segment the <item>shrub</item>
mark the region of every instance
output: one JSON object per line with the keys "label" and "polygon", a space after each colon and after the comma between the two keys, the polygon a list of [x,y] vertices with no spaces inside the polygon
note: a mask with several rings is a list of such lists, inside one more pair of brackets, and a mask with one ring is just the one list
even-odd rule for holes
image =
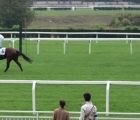
{"label": "shrub", "polygon": [[122,22],[124,15],[123,17],[123,13],[119,13],[121,14],[117,14],[117,16],[116,16],[120,22],[121,20]]}
{"label": "shrub", "polygon": [[129,25],[136,26],[140,26],[140,15],[138,14],[126,13],[122,13],[120,14],[114,15],[110,21],[109,24],[109,26],[116,26],[114,27],[119,26],[125,26]]}
{"label": "shrub", "polygon": [[132,25],[139,25],[140,21],[139,23],[140,19],[139,17],[135,17],[132,21]]}
{"label": "shrub", "polygon": [[12,30],[19,30],[20,26],[18,25],[13,25]]}
{"label": "shrub", "polygon": [[113,18],[112,17],[109,23],[109,26],[113,26],[115,23],[115,19]]}
{"label": "shrub", "polygon": [[116,18],[115,21],[115,25],[116,27],[120,25],[120,22],[118,18]]}
{"label": "shrub", "polygon": [[104,28],[103,26],[99,26],[98,25],[97,30],[101,31],[105,29]]}
{"label": "shrub", "polygon": [[125,17],[122,21],[122,25],[124,26],[129,25],[132,23],[126,18]]}
{"label": "shrub", "polygon": [[139,30],[139,27],[138,26],[134,26],[133,25],[132,30],[135,31]]}
{"label": "shrub", "polygon": [[125,30],[130,31],[131,29],[131,25],[130,27],[129,25],[125,27]]}

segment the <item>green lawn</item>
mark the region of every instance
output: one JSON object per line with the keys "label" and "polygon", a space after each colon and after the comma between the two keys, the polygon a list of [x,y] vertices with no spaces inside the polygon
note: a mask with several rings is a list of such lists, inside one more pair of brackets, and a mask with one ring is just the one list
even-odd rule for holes
{"label": "green lawn", "polygon": [[[1,79],[11,79],[11,73],[13,79],[36,79],[41,80],[39,79],[47,80],[45,79],[56,80],[132,80],[139,81],[139,53],[140,53],[139,49],[139,45],[140,43],[138,41],[134,41],[133,44],[133,54],[130,54],[130,47],[129,42],[127,45],[125,41],[105,41],[103,42],[99,41],[99,43],[93,42],[92,41],[91,53],[89,56],[88,51],[88,42],[84,41],[78,41],[72,42],[74,41],[69,41],[66,46],[66,53],[64,56],[63,51],[63,42],[61,41],[41,41],[40,44],[40,53],[41,54],[37,55],[37,42],[35,41],[28,41],[27,44],[27,56],[34,60],[32,64],[30,64],[20,57],[21,58],[19,58],[22,64],[24,72],[21,72],[18,67],[14,62],[11,62],[11,65],[9,69],[6,73],[3,73],[3,72],[5,68],[6,61],[5,60],[1,61],[1,66],[0,64],[1,70]],[[23,53],[26,53],[26,43],[27,42],[23,41]],[[15,46],[18,50],[18,42],[16,42]]]}
{"label": "green lawn", "polygon": [[[12,61],[9,69],[6,73],[4,72],[6,61],[1,59],[0,70],[0,79],[3,80],[61,80],[68,81],[66,80],[97,81],[140,81],[140,65],[139,61],[140,57],[140,53],[139,49],[140,43],[139,41],[133,41],[133,54],[130,54],[130,45],[123,41],[106,41],[92,42],[92,51],[90,55],[88,53],[88,42],[84,41],[70,41],[67,43],[66,54],[63,54],[63,41],[40,41],[40,53],[41,54],[37,55],[37,41],[27,41],[27,47],[25,41],[23,41],[23,53],[26,53],[26,47],[27,49],[27,56],[33,59],[33,63],[30,64],[20,57],[19,59],[23,67],[24,72],[21,72],[17,65]],[[36,92],[36,102],[37,104],[36,109],[39,110],[51,111],[58,107],[58,101],[62,98],[66,100],[67,104],[66,109],[70,111],[79,111],[81,106],[83,102],[83,96],[82,96],[84,92],[90,92],[92,95],[92,101],[98,108],[98,112],[103,112],[107,109],[105,108],[106,98],[106,85],[37,85]],[[32,85],[22,84],[17,85],[13,84],[0,84],[0,97],[1,95],[0,104],[0,110],[32,110],[32,98],[31,94]],[[110,112],[140,112],[139,90],[139,86],[133,86],[111,85],[110,94]],[[8,47],[8,42],[4,41],[2,46]],[[18,40],[15,43],[15,48],[18,49]]]}
{"label": "green lawn", "polygon": [[76,11],[68,10],[53,10],[39,11],[35,11],[36,15],[36,17],[33,22],[32,22],[30,26],[29,26],[26,28],[33,29],[70,29],[81,29],[94,30],[98,30],[98,27],[104,27],[102,28],[106,30],[115,29],[123,30],[126,28],[121,26],[115,27],[113,27],[109,26],[110,21],[113,16],[117,16],[116,15],[121,13],[126,14],[130,13],[134,14],[138,14],[139,16],[139,10],[102,10],[98,10],[98,11],[90,9],[83,9],[77,8]]}

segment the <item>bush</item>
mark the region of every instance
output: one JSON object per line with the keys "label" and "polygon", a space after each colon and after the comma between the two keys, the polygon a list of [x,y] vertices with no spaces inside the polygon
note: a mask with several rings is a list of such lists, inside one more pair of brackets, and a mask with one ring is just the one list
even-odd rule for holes
{"label": "bush", "polygon": [[131,25],[130,27],[129,25],[125,27],[125,30],[130,31],[131,29]]}
{"label": "bush", "polygon": [[13,25],[12,30],[19,30],[20,26],[18,25]]}
{"label": "bush", "polygon": [[139,16],[135,16],[132,21],[132,25],[139,25],[140,21],[139,23],[140,19]]}
{"label": "bush", "polygon": [[98,25],[97,30],[101,31],[105,29],[104,28],[103,26],[99,26]]}
{"label": "bush", "polygon": [[119,26],[123,26],[121,27],[129,25],[136,26],[140,26],[140,15],[138,14],[125,13],[121,13],[121,14],[114,15],[110,21],[109,24],[109,26],[116,26],[114,27]]}
{"label": "bush", "polygon": [[130,25],[132,23],[126,18],[125,17],[122,21],[122,25],[125,26]]}
{"label": "bush", "polygon": [[109,26],[113,26],[115,23],[115,19],[113,18],[112,17],[109,23]]}
{"label": "bush", "polygon": [[139,27],[137,26],[133,26],[132,29],[134,31],[138,31],[139,29]]}
{"label": "bush", "polygon": [[124,15],[123,17],[123,13],[119,13],[121,14],[117,14],[117,16],[116,16],[120,22],[121,20],[122,22]]}
{"label": "bush", "polygon": [[115,25],[116,27],[120,25],[120,22],[118,18],[116,18],[115,21]]}

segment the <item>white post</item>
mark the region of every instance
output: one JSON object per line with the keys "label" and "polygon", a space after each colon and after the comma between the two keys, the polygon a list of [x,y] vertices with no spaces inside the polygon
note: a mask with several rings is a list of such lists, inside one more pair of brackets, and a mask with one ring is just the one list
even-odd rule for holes
{"label": "white post", "polygon": [[39,48],[40,40],[37,40],[37,54],[39,54]]}
{"label": "white post", "polygon": [[14,47],[14,40],[12,40],[13,38],[13,34],[11,32],[11,40],[9,42],[9,47],[15,48]]}
{"label": "white post", "polygon": [[[96,34],[96,38],[98,38],[98,34]],[[96,40],[96,43],[98,43],[98,40]]]}
{"label": "white post", "polygon": [[[40,40],[38,39],[37,42],[37,54],[39,54],[39,48]],[[38,34],[38,38],[39,38],[40,38],[40,34]]]}
{"label": "white post", "polygon": [[130,54],[132,54],[132,40],[130,40]]}
{"label": "white post", "polygon": [[109,110],[109,94],[110,82],[107,82],[106,91],[106,115],[110,115],[108,114]]}
{"label": "white post", "polygon": [[63,43],[64,49],[64,55],[66,52],[66,40],[64,40],[64,45]]}
{"label": "white post", "polygon": [[14,40],[12,40],[12,48],[14,48]]}
{"label": "white post", "polygon": [[91,39],[89,42],[89,54],[91,54]]}
{"label": "white post", "polygon": [[40,34],[38,34],[38,38],[40,38]]}
{"label": "white post", "polygon": [[[68,38],[68,34],[66,34],[66,38]],[[66,42],[68,43],[68,39]]]}
{"label": "white post", "polygon": [[39,120],[39,113],[36,113],[36,120]]}
{"label": "white post", "polygon": [[11,39],[13,38],[12,35],[13,36],[11,32]]}
{"label": "white post", "polygon": [[33,111],[36,111],[36,107],[35,94],[36,81],[34,81],[32,87],[32,105]]}
{"label": "white post", "polygon": [[[128,38],[128,34],[127,33],[126,38]],[[126,40],[126,45],[128,42],[128,40]]]}

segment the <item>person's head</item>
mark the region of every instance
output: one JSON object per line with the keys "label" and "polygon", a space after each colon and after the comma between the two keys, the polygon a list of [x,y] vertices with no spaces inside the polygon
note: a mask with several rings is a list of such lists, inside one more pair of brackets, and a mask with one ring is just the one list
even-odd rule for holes
{"label": "person's head", "polygon": [[84,96],[83,94],[85,101],[90,101],[91,97],[90,93],[84,93]]}
{"label": "person's head", "polygon": [[64,107],[66,103],[65,100],[61,99],[59,102],[61,108],[65,108]]}

